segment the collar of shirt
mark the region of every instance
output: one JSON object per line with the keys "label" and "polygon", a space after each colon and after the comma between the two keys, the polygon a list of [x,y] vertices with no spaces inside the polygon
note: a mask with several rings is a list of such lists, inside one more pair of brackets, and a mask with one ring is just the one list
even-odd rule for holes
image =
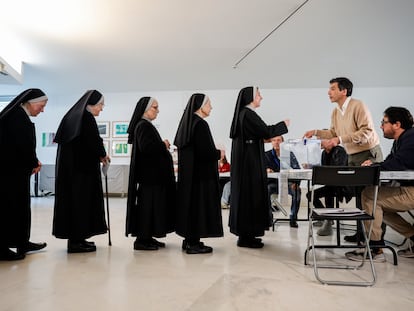
{"label": "collar of shirt", "polygon": [[339,105],[338,103],[337,105],[337,109],[341,112],[342,116],[344,115],[347,107],[351,99],[350,95],[348,98],[347,96],[347,98],[342,106],[342,109]]}

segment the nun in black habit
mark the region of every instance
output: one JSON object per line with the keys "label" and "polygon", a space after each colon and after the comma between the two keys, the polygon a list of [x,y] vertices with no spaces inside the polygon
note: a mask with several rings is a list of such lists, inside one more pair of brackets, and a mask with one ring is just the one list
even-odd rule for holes
{"label": "nun in black habit", "polygon": [[239,247],[260,248],[264,245],[259,237],[264,235],[264,231],[269,229],[271,223],[267,190],[267,177],[266,168],[264,164],[264,141],[288,132],[287,125],[289,125],[289,120],[282,121],[274,125],[266,125],[262,119],[255,113],[255,108],[259,107],[262,98],[257,87],[247,87],[242,89],[239,93],[236,105],[230,133],[232,140],[231,163],[231,190],[229,223],[230,231],[239,237],[237,244]]}
{"label": "nun in black habit", "polygon": [[95,90],[89,90],[79,100],[66,114],[63,118],[56,133],[55,140],[58,145],[56,163],[55,199],[53,225],[53,234],[56,238],[68,239],[68,253],[90,252],[97,251],[94,242],[85,241],[89,237],[107,232],[107,227],[105,219],[103,193],[100,166],[100,162],[106,164],[109,159],[103,145],[103,141],[100,136],[95,118],[103,110],[104,99],[101,93]]}
{"label": "nun in black habit", "polygon": [[[39,89],[29,89],[16,96],[0,113],[0,159],[2,166],[0,173],[0,260],[17,260],[25,258],[25,253],[39,250],[46,247],[46,243],[34,243],[29,241],[31,224],[30,191],[30,175],[40,172],[41,164],[36,155],[36,144],[35,127],[29,118],[36,116],[43,111],[48,99],[44,92]],[[10,250],[10,248],[16,248],[17,252]]]}
{"label": "nun in black habit", "polygon": [[157,99],[149,97],[143,97],[138,102],[128,128],[128,143],[132,144],[132,151],[130,168],[127,205],[126,226],[126,235],[137,236],[134,245],[134,250],[156,250],[160,247],[165,247],[165,243],[158,241],[153,237],[162,238],[168,233],[173,232],[175,228],[175,222],[176,188],[172,157],[169,151],[170,144],[168,140],[162,140],[157,130],[151,122],[156,119],[159,112]]}
{"label": "nun in black habit", "polygon": [[176,233],[185,238],[182,247],[188,254],[211,253],[213,249],[201,242],[199,238],[216,237],[223,237],[218,170],[218,160],[224,155],[224,151],[216,149],[208,124],[204,119],[210,114],[211,106],[209,98],[203,94],[193,94],[189,100],[179,125],[174,142],[178,149],[178,195],[177,216]]}

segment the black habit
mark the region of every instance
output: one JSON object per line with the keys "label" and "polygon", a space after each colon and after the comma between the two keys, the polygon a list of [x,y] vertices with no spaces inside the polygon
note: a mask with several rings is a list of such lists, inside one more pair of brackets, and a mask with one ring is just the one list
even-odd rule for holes
{"label": "black habit", "polygon": [[55,139],[58,145],[56,164],[55,199],[53,225],[53,235],[58,238],[73,240],[82,240],[98,234],[102,234],[107,232],[104,210],[103,192],[100,165],[100,159],[106,156],[102,138],[100,137],[96,121],[93,115],[86,110],[87,105],[96,105],[103,96],[97,91],[88,91],[82,97],[68,112],[62,120],[57,131]]}
{"label": "black habit", "polygon": [[45,95],[40,89],[28,89],[20,94],[8,105],[0,112],[0,161],[3,167],[0,171],[0,247],[12,248],[21,246],[29,242],[31,222],[30,197],[30,177],[34,168],[38,167],[38,160],[36,154],[36,144],[35,127],[25,110],[20,105],[38,97],[45,97]]}
{"label": "black habit", "polygon": [[173,164],[173,161],[170,153],[167,149],[158,132],[151,122],[142,118],[147,106],[150,101],[151,97],[144,97],[138,102],[128,129],[129,135],[128,142],[132,144],[132,153],[131,158],[128,191],[126,223],[126,235],[136,236],[144,239],[154,237],[164,237],[168,233],[173,232],[175,228],[176,198],[176,188]]}
{"label": "black habit", "polygon": [[219,237],[223,236],[218,171],[218,161],[220,158],[220,151],[216,149],[209,127],[206,121],[195,113],[202,105],[206,96],[203,94],[193,94],[190,98],[183,115],[178,128],[174,143],[178,149],[178,197],[177,214],[176,233],[190,241],[208,237]]}
{"label": "black habit", "polygon": [[287,128],[284,122],[280,122],[274,125],[267,126],[262,119],[258,116],[254,110],[247,107],[254,99],[254,94],[253,87],[247,87],[240,91],[236,106],[230,134],[230,138],[232,138],[231,165],[231,190],[229,223],[230,231],[234,234],[243,237],[254,237],[263,236],[265,230],[268,230],[271,222],[269,210],[267,187],[267,177],[266,168],[264,164],[264,140],[287,133]]}

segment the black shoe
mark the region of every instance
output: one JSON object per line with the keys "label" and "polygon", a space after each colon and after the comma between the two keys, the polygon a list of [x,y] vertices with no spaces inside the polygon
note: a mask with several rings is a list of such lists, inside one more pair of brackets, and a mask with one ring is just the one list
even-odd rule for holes
{"label": "black shoe", "polygon": [[91,241],[84,240],[80,242],[84,244],[86,245],[93,246],[95,246],[95,242]]}
{"label": "black shoe", "polygon": [[46,247],[47,245],[48,244],[44,242],[40,243],[36,243],[28,241],[23,247],[18,247],[17,249],[17,253],[21,254],[25,254],[25,253],[34,251],[38,251]]}
{"label": "black shoe", "polygon": [[154,250],[158,250],[158,246],[154,244],[153,244],[151,240],[148,240],[136,239],[133,246],[134,250],[146,250],[150,251]]}
{"label": "black shoe", "polygon": [[189,244],[185,238],[182,243],[182,249],[184,252],[187,248],[187,247]]}
{"label": "black shoe", "polygon": [[350,236],[346,236],[345,235],[344,240],[348,242],[355,243],[363,240],[361,238],[358,234],[355,234]]}
{"label": "black shoe", "polygon": [[3,261],[10,261],[21,260],[25,258],[25,254],[23,253],[16,253],[9,249],[10,248],[0,249],[0,260]]}
{"label": "black shoe", "polygon": [[203,241],[195,244],[188,244],[187,242],[186,249],[186,253],[189,254],[201,254],[212,253],[213,250],[212,247],[204,245]]}
{"label": "black shoe", "polygon": [[155,239],[156,238],[151,238],[151,243],[157,246],[158,247],[164,248],[166,244],[163,242],[161,242]]}
{"label": "black shoe", "polygon": [[239,237],[237,244],[238,247],[257,248],[263,248],[264,244],[259,238],[241,238]]}
{"label": "black shoe", "polygon": [[94,252],[96,251],[96,247],[97,246],[84,243],[84,241],[76,241],[76,242],[68,240],[68,244],[67,251],[69,253],[77,253],[90,252]]}
{"label": "black shoe", "polygon": [[298,224],[296,220],[290,220],[290,227],[293,228],[298,228]]}

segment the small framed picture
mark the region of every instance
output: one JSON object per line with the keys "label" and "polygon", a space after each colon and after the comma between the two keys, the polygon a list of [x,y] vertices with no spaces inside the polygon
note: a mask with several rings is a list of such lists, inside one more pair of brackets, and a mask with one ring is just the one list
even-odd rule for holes
{"label": "small framed picture", "polygon": [[126,137],[128,136],[128,132],[127,132],[129,124],[129,122],[127,121],[112,121],[112,137],[115,138],[121,138]]}
{"label": "small framed picture", "polygon": [[42,135],[42,147],[56,147],[57,145],[54,141],[54,140],[56,133],[52,132],[43,132]]}
{"label": "small framed picture", "polygon": [[110,141],[108,140],[103,140],[103,142],[104,148],[108,156],[110,153]]}
{"label": "small framed picture", "polygon": [[111,151],[112,156],[115,157],[129,157],[131,154],[131,145],[128,144],[127,140],[112,140]]}
{"label": "small framed picture", "polygon": [[108,121],[99,121],[98,123],[97,121],[98,129],[99,133],[102,138],[109,138],[110,136],[110,122]]}

